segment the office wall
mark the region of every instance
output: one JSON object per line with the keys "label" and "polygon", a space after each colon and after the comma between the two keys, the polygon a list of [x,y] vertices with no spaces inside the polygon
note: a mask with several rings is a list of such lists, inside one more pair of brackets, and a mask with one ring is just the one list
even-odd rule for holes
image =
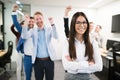
{"label": "office wall", "polygon": [[10,3],[5,3],[5,15],[4,13],[5,21],[5,27],[4,25],[5,29],[5,47],[6,51],[8,47],[7,45],[7,42],[11,40],[12,41],[13,41],[14,45],[13,49],[14,47],[13,52],[12,57],[11,57],[14,62],[17,58],[16,53],[15,44],[16,40],[14,39],[16,39],[12,32],[11,32],[10,28],[12,24],[11,14],[12,10],[12,4]]}
{"label": "office wall", "polygon": [[3,22],[2,21],[2,13],[0,9],[0,26]]}
{"label": "office wall", "polygon": [[120,4],[119,6],[120,2],[119,0],[117,2],[113,3],[109,4],[111,5],[104,6],[101,8],[97,10],[97,23],[103,26],[101,27],[103,28],[102,31],[102,34],[104,35],[105,43],[107,39],[117,40],[120,41],[120,33],[111,33],[112,18],[112,15],[119,14],[120,14]]}

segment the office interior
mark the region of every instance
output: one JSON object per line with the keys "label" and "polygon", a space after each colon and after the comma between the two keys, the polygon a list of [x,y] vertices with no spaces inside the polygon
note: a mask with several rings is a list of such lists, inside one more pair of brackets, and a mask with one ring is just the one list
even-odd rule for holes
{"label": "office interior", "polygon": [[[117,41],[119,42],[120,40],[120,32],[114,33],[116,32],[111,32],[112,22],[112,16],[115,15],[120,14],[120,0],[82,0],[84,1],[78,0],[71,0],[73,1],[65,0],[0,0],[0,3],[4,4],[1,6],[0,4],[0,30],[1,30],[0,35],[0,40],[2,40],[4,42],[2,46],[3,46],[2,48],[3,50],[7,50],[8,46],[8,41],[12,41],[13,43],[13,48],[12,57],[11,55],[12,62],[15,62],[16,58],[16,46],[15,41],[16,43],[16,38],[11,31],[10,28],[13,23],[11,17],[12,8],[13,4],[16,4],[16,1],[20,1],[23,7],[22,8],[23,10],[21,11],[25,14],[27,13],[33,16],[34,12],[39,11],[41,11],[44,15],[45,20],[45,24],[50,25],[48,21],[49,16],[50,17],[53,17],[56,25],[59,37],[59,40],[54,40],[53,38],[53,42],[55,50],[55,51],[57,54],[56,60],[61,60],[62,52],[61,48],[62,49],[64,45],[65,44],[61,44],[64,42],[65,37],[64,28],[63,19],[66,6],[71,5],[72,7],[72,9],[69,14],[69,18],[71,21],[72,16],[75,12],[80,11],[84,12],[87,16],[89,21],[91,21],[102,26],[102,30],[101,32],[103,36],[104,40],[103,45],[104,45],[104,49],[106,49],[107,42],[108,40]],[[91,7],[88,7],[88,5],[93,3],[97,1],[99,1],[99,2]],[[20,13],[19,19],[21,20],[23,17]],[[106,63],[105,61],[105,66],[109,64],[108,62]],[[102,73],[97,73],[97,75],[101,74]],[[107,76],[109,75],[105,75],[103,76]],[[1,8],[3,6],[5,7]],[[2,24],[3,27],[1,27]]]}

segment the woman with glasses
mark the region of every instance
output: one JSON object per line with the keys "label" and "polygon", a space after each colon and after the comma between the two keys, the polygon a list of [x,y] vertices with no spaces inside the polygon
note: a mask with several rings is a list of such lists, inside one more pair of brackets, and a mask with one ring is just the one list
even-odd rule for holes
{"label": "woman with glasses", "polygon": [[90,74],[91,73],[98,71],[101,71],[102,69],[103,63],[102,65],[102,60],[101,56],[99,52],[98,46],[94,40],[91,44],[89,37],[89,24],[88,20],[86,16],[83,12],[76,12],[73,16],[71,22],[69,36],[69,40],[67,41],[66,39],[66,45],[63,51],[62,61],[64,69],[67,71],[65,75],[65,79],[63,80],[89,80],[91,79]]}

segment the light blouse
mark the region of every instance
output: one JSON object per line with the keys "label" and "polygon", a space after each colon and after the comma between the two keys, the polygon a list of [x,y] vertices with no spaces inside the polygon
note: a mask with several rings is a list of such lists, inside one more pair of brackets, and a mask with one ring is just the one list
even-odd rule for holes
{"label": "light blouse", "polygon": [[93,41],[92,42],[93,49],[94,55],[93,53],[94,62],[96,62],[92,65],[89,65],[88,60],[87,62],[88,58],[89,57],[85,57],[85,45],[84,40],[82,43],[76,39],[75,40],[76,54],[77,59],[73,61],[68,61],[66,58],[67,55],[68,57],[69,53],[69,48],[68,41],[66,40],[63,52],[62,59],[63,66],[65,70],[67,70],[68,73],[74,73],[72,74],[83,73],[91,73],[99,71],[101,71],[103,67],[102,59],[100,53],[98,46],[95,40]]}

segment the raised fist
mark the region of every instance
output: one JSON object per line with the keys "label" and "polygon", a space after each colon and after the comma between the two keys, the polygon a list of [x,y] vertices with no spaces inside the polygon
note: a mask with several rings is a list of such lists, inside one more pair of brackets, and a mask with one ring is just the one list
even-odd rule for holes
{"label": "raised fist", "polygon": [[48,18],[48,19],[51,25],[54,23],[53,20],[53,18],[52,17]]}
{"label": "raised fist", "polygon": [[14,6],[13,4],[13,8],[12,11],[14,11],[18,10],[19,7],[16,3]]}

